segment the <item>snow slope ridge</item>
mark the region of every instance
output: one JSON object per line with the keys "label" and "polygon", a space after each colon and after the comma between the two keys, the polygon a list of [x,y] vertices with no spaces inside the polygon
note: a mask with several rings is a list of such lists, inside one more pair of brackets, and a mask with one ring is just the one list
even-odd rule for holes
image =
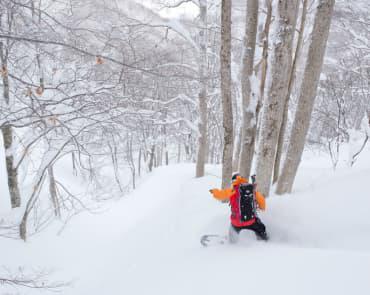
{"label": "snow slope ridge", "polygon": [[[59,278],[75,279],[74,287],[64,293],[70,295],[168,294],[262,294],[349,294],[364,295],[370,294],[370,283],[368,278],[370,269],[370,199],[368,187],[370,168],[365,165],[359,165],[350,169],[343,167],[334,172],[329,166],[315,156],[304,160],[300,173],[297,177],[297,189],[292,195],[270,197],[267,201],[267,211],[260,214],[266,224],[272,240],[268,242],[256,241],[252,234],[242,233],[240,243],[236,245],[227,245],[204,248],[199,243],[200,236],[205,233],[226,233],[229,225],[229,206],[213,199],[207,190],[213,187],[218,187],[220,182],[220,167],[207,167],[207,176],[199,179],[193,178],[195,166],[187,164],[158,168],[146,179],[139,188],[127,197],[113,204],[112,209],[100,215],[79,214],[60,236],[54,236],[50,231],[34,238],[27,244],[18,241],[0,240],[3,249],[0,253],[0,261],[5,265],[14,267],[18,265],[45,267],[57,269]],[[370,159],[370,154],[367,150],[366,159]],[[36,294],[31,291],[26,294]]]}

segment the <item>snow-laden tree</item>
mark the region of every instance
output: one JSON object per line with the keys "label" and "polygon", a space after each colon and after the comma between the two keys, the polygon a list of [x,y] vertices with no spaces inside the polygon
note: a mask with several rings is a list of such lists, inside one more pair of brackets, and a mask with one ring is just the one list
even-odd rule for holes
{"label": "snow-laden tree", "polygon": [[308,54],[302,79],[298,101],[289,144],[281,174],[278,180],[276,193],[281,194],[291,192],[294,181],[303,152],[310,121],[320,77],[330,26],[335,0],[320,0],[317,4],[314,22],[309,42]]}
{"label": "snow-laden tree", "polygon": [[221,11],[221,48],[220,52],[221,92],[222,101],[223,123],[223,129],[224,133],[223,137],[224,141],[222,163],[222,187],[224,188],[229,186],[231,181],[232,168],[233,146],[234,137],[233,128],[233,120],[231,80],[231,18],[232,0],[222,0]]}
{"label": "snow-laden tree", "polygon": [[290,72],[292,61],[292,45],[296,22],[298,6],[297,1],[289,0],[283,0],[276,3],[274,27],[272,34],[272,50],[269,61],[269,69],[266,88],[266,95],[263,104],[260,135],[258,145],[256,171],[259,181],[259,189],[265,196],[269,195],[277,142],[282,119],[283,109],[288,87],[288,79]]}
{"label": "snow-laden tree", "polygon": [[[65,6],[46,1],[27,2],[1,1],[3,11],[15,12],[10,22],[15,30],[1,28],[0,37],[3,44],[10,44],[12,49],[7,56],[10,65],[1,75],[9,78],[10,105],[2,101],[0,125],[4,131],[10,125],[17,142],[12,144],[15,166],[23,179],[27,174],[27,181],[22,181],[23,216],[20,225],[21,238],[25,239],[36,228],[27,228],[31,216],[36,227],[49,222],[53,215],[61,215],[65,221],[76,212],[86,208],[87,197],[77,197],[74,192],[61,183],[58,171],[58,162],[70,159],[69,171],[85,179],[90,188],[88,192],[95,198],[103,199],[126,193],[130,181],[134,187],[136,174],[141,172],[141,161],[145,162],[149,170],[169,161],[168,146],[178,142],[185,136],[196,133],[197,129],[191,121],[195,120],[196,93],[195,81],[199,78],[192,68],[185,67],[192,54],[183,39],[169,31],[167,26],[149,25],[141,19],[134,19],[127,16],[130,8],[88,1]],[[47,177],[52,200],[43,199]],[[158,24],[163,20],[149,12],[150,17]],[[113,170],[114,178],[107,177],[107,170]],[[70,15],[68,9],[74,9]],[[148,38],[152,41],[148,47]],[[28,165],[32,161],[32,168]]]}
{"label": "snow-laden tree", "polygon": [[[21,199],[18,181],[18,171],[16,163],[15,154],[14,131],[11,124],[3,124],[1,127],[4,145],[7,176],[8,176],[7,181],[9,189],[11,204],[12,208],[20,207],[21,203]],[[1,74],[2,78],[2,89],[3,87],[1,103],[3,108],[11,112],[11,108],[14,103],[11,93],[9,77],[9,65],[10,61],[9,58],[12,54],[13,48],[11,40],[7,39],[7,40],[1,39],[0,44]],[[17,16],[18,13],[15,6],[5,5],[2,2],[0,8],[1,9],[0,18],[0,30],[9,32],[10,33],[14,32],[15,25],[14,20]]]}
{"label": "snow-laden tree", "polygon": [[304,33],[304,29],[306,25],[307,8],[308,4],[308,0],[303,0],[300,19],[300,23],[299,28],[297,34],[297,39],[295,47],[293,60],[289,78],[287,95],[285,99],[284,106],[283,115],[281,125],[279,132],[278,144],[277,144],[273,176],[273,184],[278,180],[280,169],[280,164],[283,152],[283,147],[286,135],[287,124],[288,116],[289,103],[292,92],[293,85],[295,82],[297,67],[299,58],[300,58],[303,40]]}
{"label": "snow-laden tree", "polygon": [[307,142],[310,146],[323,147],[330,153],[334,169],[335,168],[344,145],[356,139],[352,138],[352,134],[355,138],[362,127],[362,122],[365,115],[364,110],[368,109],[370,104],[369,81],[370,75],[368,69],[370,65],[369,45],[367,41],[370,37],[370,30],[368,25],[370,17],[367,12],[370,8],[370,4],[366,1],[359,1],[352,3],[345,1],[336,1],[328,43],[321,78],[312,116]]}
{"label": "snow-laden tree", "polygon": [[[246,10],[246,17],[245,32],[243,48],[243,63],[241,76],[242,94],[242,109],[241,142],[241,146],[238,169],[241,174],[247,177],[251,174],[250,173],[254,152],[256,128],[256,114],[257,100],[258,93],[253,93],[251,84],[257,82],[253,75],[254,59],[255,52],[258,18],[258,0],[247,1]],[[254,85],[254,90],[258,86]]]}

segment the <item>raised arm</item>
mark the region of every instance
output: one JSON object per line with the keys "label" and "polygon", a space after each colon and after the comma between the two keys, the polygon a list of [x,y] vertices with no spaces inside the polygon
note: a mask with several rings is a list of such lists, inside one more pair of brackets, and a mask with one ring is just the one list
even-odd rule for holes
{"label": "raised arm", "polygon": [[229,200],[229,199],[234,192],[232,188],[228,188],[226,189],[221,189],[223,190],[217,189],[211,189],[210,192],[214,195],[212,196],[218,200],[223,201]]}

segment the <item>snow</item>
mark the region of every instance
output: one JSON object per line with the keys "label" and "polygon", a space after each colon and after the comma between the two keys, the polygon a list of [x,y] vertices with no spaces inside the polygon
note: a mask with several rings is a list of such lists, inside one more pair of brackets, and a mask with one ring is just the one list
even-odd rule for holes
{"label": "snow", "polygon": [[175,31],[185,39],[193,48],[196,52],[199,52],[199,47],[194,41],[188,30],[183,26],[179,20],[175,19],[168,19],[164,24]]}
{"label": "snow", "polygon": [[[18,266],[54,269],[53,279],[62,280],[73,280],[73,286],[64,290],[63,295],[138,294],[218,294],[222,295],[239,293],[258,294],[316,294],[349,294],[364,295],[370,292],[369,272],[370,268],[370,202],[368,184],[370,173],[370,149],[368,145],[358,161],[350,170],[343,159],[334,172],[327,155],[310,152],[306,153],[300,168],[293,194],[284,196],[272,196],[267,201],[267,211],[260,214],[272,239],[267,243],[255,240],[252,234],[242,233],[240,244],[203,248],[199,242],[200,235],[207,233],[226,234],[229,222],[229,206],[213,199],[207,190],[219,186],[221,169],[217,166],[207,166],[205,178],[193,178],[195,167],[191,164],[182,164],[159,168],[142,181],[139,188],[124,198],[112,202],[111,208],[100,214],[81,213],[71,221],[60,235],[56,235],[56,225],[25,242],[0,238],[1,247],[0,256],[1,265],[15,270]],[[38,294],[36,290],[27,290],[26,295]],[[0,290],[15,291],[0,285]]]}

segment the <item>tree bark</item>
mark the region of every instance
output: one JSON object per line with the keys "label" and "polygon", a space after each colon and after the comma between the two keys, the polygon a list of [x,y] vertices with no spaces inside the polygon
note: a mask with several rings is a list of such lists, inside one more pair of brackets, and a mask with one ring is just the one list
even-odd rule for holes
{"label": "tree bark", "polygon": [[234,147],[233,160],[232,168],[233,172],[237,172],[239,169],[239,160],[241,148],[242,127],[243,126],[240,126],[236,136],[235,143]]}
{"label": "tree bark", "polygon": [[54,213],[56,217],[60,218],[61,216],[60,206],[58,197],[57,192],[56,184],[54,174],[53,168],[52,164],[48,167],[49,185],[49,191],[51,199],[54,209]]}
{"label": "tree bark", "polygon": [[133,153],[133,149],[132,144],[133,146],[132,137],[127,136],[128,139],[127,144],[127,157],[130,167],[132,175],[132,182],[133,188],[135,191],[136,187],[136,170],[134,158]]}
{"label": "tree bark", "polygon": [[302,155],[306,138],[308,132],[310,121],[320,77],[330,26],[335,0],[319,0],[314,21],[313,28],[311,35],[311,39],[308,50],[308,56],[306,62],[302,83],[299,96],[297,108],[290,138],[290,142],[281,175],[278,181],[276,193],[279,194],[290,193],[292,189],[294,181]]}
{"label": "tree bark", "polygon": [[266,7],[267,13],[263,31],[262,36],[263,44],[262,55],[262,59],[260,64],[259,73],[260,80],[259,97],[256,109],[256,124],[255,129],[256,127],[255,133],[256,137],[255,141],[258,142],[259,136],[260,125],[259,114],[262,107],[262,103],[264,99],[265,85],[267,73],[268,64],[269,38],[270,27],[272,19],[272,0],[266,0]]}
{"label": "tree bark", "polygon": [[[18,182],[18,170],[15,164],[14,154],[15,152],[13,138],[13,128],[5,123],[1,129],[2,134],[4,142],[5,156],[6,167],[8,180],[8,187],[10,195],[11,207],[14,208],[20,207],[21,203],[21,199]],[[10,91],[8,69],[8,57],[9,53],[8,48],[1,40],[0,43],[0,54],[2,74],[3,90],[3,98],[7,107],[10,107]],[[3,23],[2,16],[0,16],[0,28],[3,28]],[[11,23],[8,24],[10,30]],[[8,16],[9,20],[13,18]]]}
{"label": "tree bark", "polygon": [[305,24],[307,9],[308,0],[304,0],[302,6],[302,10],[301,19],[297,42],[291,71],[289,81],[288,88],[288,92],[286,97],[285,102],[282,121],[279,133],[278,142],[274,166],[273,183],[276,183],[278,179],[280,170],[280,164],[283,151],[284,141],[286,131],[288,112],[289,102],[293,85],[295,80],[296,74],[297,61],[300,55],[301,51]]}
{"label": "tree bark", "polygon": [[152,145],[151,147],[150,154],[149,167],[148,165],[149,171],[150,172],[152,172],[153,167],[155,158],[155,145]]}
{"label": "tree bark", "polygon": [[181,161],[181,144],[179,141],[178,146],[178,150],[177,159],[177,163],[180,163]]}
{"label": "tree bark", "polygon": [[233,145],[234,136],[233,135],[233,115],[232,110],[231,87],[231,14],[232,0],[222,0],[221,9],[221,49],[220,53],[221,73],[221,90],[223,113],[224,144],[222,162],[222,187],[224,188],[229,186],[231,181],[232,167]]}
{"label": "tree bark", "polygon": [[199,1],[200,15],[200,20],[201,28],[199,34],[199,43],[200,51],[198,65],[199,63],[199,73],[200,91],[198,97],[199,119],[199,129],[198,146],[196,166],[196,177],[203,177],[205,170],[206,153],[207,147],[207,127],[208,123],[207,114],[207,51],[207,1]]}
{"label": "tree bark", "polygon": [[18,181],[18,172],[15,166],[13,152],[12,148],[13,142],[13,129],[9,126],[4,126],[1,130],[3,135],[5,152],[6,156],[6,167],[8,179],[8,186],[11,200],[11,207],[14,208],[20,207],[21,203],[21,199],[19,190]]}
{"label": "tree bark", "polygon": [[282,118],[282,114],[284,106],[284,100],[287,94],[288,82],[286,78],[289,76],[292,60],[292,46],[297,14],[297,0],[282,0],[277,2],[277,13],[275,21],[274,42],[272,52],[269,63],[270,69],[267,84],[267,93],[262,110],[261,127],[258,150],[256,171],[259,182],[259,190],[267,197],[269,194],[278,136]]}
{"label": "tree bark", "polygon": [[[249,177],[254,153],[255,134],[256,118],[257,94],[253,94],[251,90],[251,78],[253,74],[254,57],[255,51],[258,20],[258,0],[248,0],[246,7],[246,24],[244,42],[244,48],[243,65],[241,77],[242,95],[242,123],[241,144],[241,148],[239,158],[239,171],[244,177]],[[253,99],[250,98],[254,95]]]}
{"label": "tree bark", "polygon": [[260,72],[260,97],[263,101],[265,86],[267,70],[268,62],[268,55],[269,35],[272,16],[272,0],[266,0],[266,5],[267,13],[263,31],[263,43],[262,56]]}
{"label": "tree bark", "polygon": [[142,150],[140,146],[139,150],[138,161],[138,175],[140,178],[141,174],[141,162]]}

